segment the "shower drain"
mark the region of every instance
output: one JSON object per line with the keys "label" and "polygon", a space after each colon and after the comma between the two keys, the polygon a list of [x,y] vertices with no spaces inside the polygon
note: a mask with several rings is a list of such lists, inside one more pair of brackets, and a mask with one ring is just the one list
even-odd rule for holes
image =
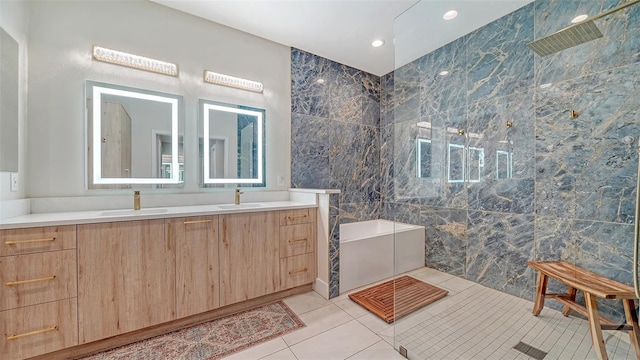
{"label": "shower drain", "polygon": [[547,353],[530,345],[527,344],[520,341],[520,342],[513,347],[513,349],[517,350],[530,357],[537,360],[541,360],[544,359],[547,354]]}

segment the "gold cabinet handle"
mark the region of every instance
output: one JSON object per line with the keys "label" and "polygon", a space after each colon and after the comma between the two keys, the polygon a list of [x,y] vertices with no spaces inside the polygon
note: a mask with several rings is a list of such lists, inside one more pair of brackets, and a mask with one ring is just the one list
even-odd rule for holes
{"label": "gold cabinet handle", "polygon": [[303,269],[295,271],[289,271],[289,275],[292,275],[300,273],[307,272],[308,269],[306,268]]}
{"label": "gold cabinet handle", "polygon": [[307,215],[305,214],[303,215],[291,215],[287,216],[287,219],[291,221],[298,219],[307,217]]}
{"label": "gold cabinet handle", "polygon": [[54,331],[58,329],[58,325],[54,325],[54,326],[44,329],[21,334],[7,336],[6,339],[9,340],[13,340],[24,337],[28,336],[35,335],[47,332]]}
{"label": "gold cabinet handle", "polygon": [[167,223],[167,246],[168,250],[171,250],[171,223]]}
{"label": "gold cabinet handle", "polygon": [[5,242],[6,245],[12,245],[28,243],[42,242],[46,242],[53,241],[57,238],[53,237],[52,238],[34,239],[26,240],[6,241]]}
{"label": "gold cabinet handle", "polygon": [[292,243],[303,242],[307,241],[307,238],[300,238],[302,239],[289,240],[289,243]]}
{"label": "gold cabinet handle", "polygon": [[190,224],[205,223],[211,222],[213,221],[209,219],[207,220],[198,220],[188,221],[184,221],[183,224],[188,225],[186,224]]}
{"label": "gold cabinet handle", "polygon": [[23,284],[38,282],[52,280],[56,279],[56,275],[51,275],[51,276],[40,278],[27,280],[17,281],[7,282],[6,281],[5,286],[11,286]]}

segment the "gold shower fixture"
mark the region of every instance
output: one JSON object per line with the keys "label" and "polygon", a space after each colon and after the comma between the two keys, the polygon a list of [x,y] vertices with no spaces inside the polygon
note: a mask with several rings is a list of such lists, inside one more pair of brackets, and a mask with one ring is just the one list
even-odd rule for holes
{"label": "gold shower fixture", "polygon": [[507,128],[511,128],[513,125],[514,124],[510,121],[508,121],[507,120],[506,125]]}
{"label": "gold shower fixture", "polygon": [[458,129],[458,135],[464,135],[465,133],[466,132],[462,129]]}
{"label": "gold shower fixture", "polygon": [[571,110],[569,114],[570,118],[575,119],[579,117],[580,115],[580,113],[574,110]]}

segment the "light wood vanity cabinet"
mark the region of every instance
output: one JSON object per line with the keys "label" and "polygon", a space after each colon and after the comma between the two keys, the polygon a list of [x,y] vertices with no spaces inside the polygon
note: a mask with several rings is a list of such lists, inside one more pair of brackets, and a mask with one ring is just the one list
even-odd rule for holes
{"label": "light wood vanity cabinet", "polygon": [[78,303],[79,343],[86,343],[173,320],[175,316],[175,244],[165,232],[165,220],[145,220],[96,224],[78,225]]}
{"label": "light wood vanity cabinet", "polygon": [[77,310],[76,253],[76,226],[67,226],[4,230],[0,231],[0,309],[0,353],[3,359],[22,359],[69,347],[77,344]]}
{"label": "light wood vanity cabinet", "polygon": [[279,226],[278,211],[263,212],[220,215],[220,252],[221,306],[227,305],[262,296],[280,290],[279,275]]}
{"label": "light wood vanity cabinet", "polygon": [[316,210],[311,208],[304,209],[280,211],[280,245],[279,249],[280,261],[280,286],[282,290],[314,282],[316,275],[316,256],[315,252],[317,231]]}
{"label": "light wood vanity cabinet", "polygon": [[[90,224],[10,230],[0,230],[0,278],[3,289],[0,298],[0,350],[2,360],[22,359],[100,340],[170,322],[185,324],[193,320],[184,318],[311,283],[316,279],[316,209],[303,209]],[[201,314],[193,319],[203,319]]]}
{"label": "light wood vanity cabinet", "polygon": [[166,219],[171,239],[175,242],[176,260],[176,317],[180,318],[204,312],[218,308],[220,304],[218,249],[218,216],[202,216],[198,217]]}

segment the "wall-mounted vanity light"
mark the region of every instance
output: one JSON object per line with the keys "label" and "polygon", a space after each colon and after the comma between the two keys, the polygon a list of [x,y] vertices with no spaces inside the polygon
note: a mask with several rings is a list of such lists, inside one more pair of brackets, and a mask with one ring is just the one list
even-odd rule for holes
{"label": "wall-mounted vanity light", "polygon": [[263,92],[263,84],[260,82],[245,79],[222,74],[206,70],[205,69],[204,76],[204,81],[208,83],[231,87],[235,88],[259,93]]}
{"label": "wall-mounted vanity light", "polygon": [[93,59],[105,62],[129,67],[171,76],[178,76],[178,67],[176,64],[154,59],[119,51],[97,46],[93,46],[92,55]]}

